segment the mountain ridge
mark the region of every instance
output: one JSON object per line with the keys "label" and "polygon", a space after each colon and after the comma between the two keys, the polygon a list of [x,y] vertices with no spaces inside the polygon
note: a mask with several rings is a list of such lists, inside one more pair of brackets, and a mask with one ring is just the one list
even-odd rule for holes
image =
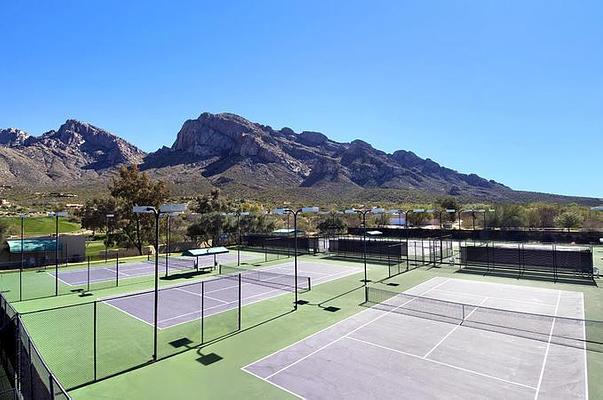
{"label": "mountain ridge", "polygon": [[0,129],[0,179],[13,185],[22,185],[24,176],[28,178],[26,184],[37,186],[63,185],[84,186],[107,181],[121,165],[135,164],[155,177],[167,180],[173,186],[180,186],[178,191],[197,188],[219,187],[227,192],[240,193],[287,191],[295,188],[308,193],[323,191],[340,194],[365,192],[410,193],[424,193],[430,196],[459,196],[467,199],[497,201],[519,201],[542,198],[551,201],[566,201],[595,202],[596,199],[531,192],[515,191],[501,183],[483,178],[473,173],[462,173],[441,165],[429,158],[424,159],[409,150],[398,150],[390,154],[375,148],[359,138],[350,142],[336,142],[322,132],[304,131],[298,133],[287,127],[276,129],[231,113],[201,113],[198,118],[185,121],[171,146],[165,146],[148,154],[118,136],[91,124],[69,119],[57,129],[35,136],[16,128]]}

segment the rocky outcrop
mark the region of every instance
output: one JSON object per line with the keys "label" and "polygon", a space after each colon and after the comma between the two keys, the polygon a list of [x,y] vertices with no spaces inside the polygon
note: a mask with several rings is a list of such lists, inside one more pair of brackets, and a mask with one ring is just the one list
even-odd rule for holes
{"label": "rocky outcrop", "polygon": [[323,133],[311,131],[295,132],[288,127],[276,130],[268,126],[252,122],[237,115],[227,113],[217,114],[203,113],[196,119],[185,121],[171,148],[164,148],[146,158],[142,166],[146,170],[189,165],[191,173],[198,174],[200,170],[203,176],[221,186],[226,185],[249,184],[251,170],[265,175],[254,180],[256,185],[272,185],[271,179],[293,182],[298,186],[305,187],[324,186],[330,184],[342,184],[366,188],[418,189],[441,194],[473,192],[481,194],[484,188],[493,192],[510,190],[503,185],[472,175],[466,175],[441,166],[430,159],[423,159],[411,152],[402,150],[389,154],[374,148],[363,140],[355,140],[350,143],[339,143],[331,140]]}
{"label": "rocky outcrop", "polygon": [[218,187],[246,193],[261,191],[275,191],[286,196],[296,190],[313,189],[339,197],[347,193],[399,192],[460,196],[477,199],[505,201],[530,198],[564,201],[562,196],[534,194],[515,191],[495,181],[449,169],[428,158],[424,159],[407,150],[399,150],[390,155],[361,140],[355,140],[350,143],[341,143],[331,140],[323,133],[311,131],[296,132],[288,127],[278,130],[229,113],[216,114],[204,113],[197,118],[185,121],[171,147],[164,147],[148,155],[126,141],[98,127],[72,119],[68,120],[57,130],[49,131],[37,138],[15,128],[0,130],[0,182],[10,184],[31,186],[64,184],[72,186],[96,184],[97,180],[110,176],[118,166],[126,164],[139,164],[141,168],[173,185],[176,192],[189,192],[199,188]]}
{"label": "rocky outcrop", "polygon": [[5,129],[0,129],[0,146],[16,147],[22,145],[26,141],[29,136],[27,133],[19,129],[13,128],[9,128]]}
{"label": "rocky outcrop", "polygon": [[39,184],[49,185],[55,182],[67,182],[85,179],[94,179],[106,172],[110,172],[120,165],[129,164],[140,164],[146,154],[126,141],[104,130],[89,124],[74,120],[68,120],[57,130],[47,132],[38,137],[29,136],[24,132],[17,129],[2,130],[0,134],[0,175],[8,182],[20,184],[26,176],[28,185]]}

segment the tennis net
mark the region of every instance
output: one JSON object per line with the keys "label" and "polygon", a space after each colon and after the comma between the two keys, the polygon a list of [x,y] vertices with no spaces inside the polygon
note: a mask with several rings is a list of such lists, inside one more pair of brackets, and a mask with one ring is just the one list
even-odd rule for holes
{"label": "tennis net", "polygon": [[[176,256],[171,256],[167,258],[167,262],[168,268],[180,271],[193,271],[197,269],[197,263],[195,257]],[[166,256],[159,257],[159,265],[164,267],[166,260]],[[148,256],[147,262],[154,265],[154,256]]]}
{"label": "tennis net", "polygon": [[[295,275],[284,274],[258,269],[249,269],[237,267],[220,265],[220,274],[233,277],[233,279],[238,279],[239,273],[243,282],[262,285],[285,290],[294,291],[295,289]],[[309,291],[311,288],[311,282],[310,277],[297,275],[297,285],[298,291]]]}
{"label": "tennis net", "polygon": [[484,330],[562,345],[603,351],[603,321],[589,320],[492,308],[469,304],[452,302],[428,297],[418,296],[386,290],[370,286],[365,289],[365,305],[384,311],[459,325],[471,328]]}

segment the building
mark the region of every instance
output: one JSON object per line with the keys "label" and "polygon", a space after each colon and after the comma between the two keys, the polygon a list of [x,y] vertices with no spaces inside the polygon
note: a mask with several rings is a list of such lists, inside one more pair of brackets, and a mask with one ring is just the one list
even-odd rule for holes
{"label": "building", "polygon": [[[22,241],[19,239],[10,239],[5,242],[0,251],[0,268],[7,269],[19,267],[21,262],[21,254],[23,253],[24,267],[36,267],[55,263],[57,245],[55,237],[38,237],[36,238],[27,238]],[[59,263],[74,262],[79,262],[85,260],[85,237],[81,235],[63,235],[59,237],[58,245],[59,259]],[[23,251],[21,245],[23,242]]]}

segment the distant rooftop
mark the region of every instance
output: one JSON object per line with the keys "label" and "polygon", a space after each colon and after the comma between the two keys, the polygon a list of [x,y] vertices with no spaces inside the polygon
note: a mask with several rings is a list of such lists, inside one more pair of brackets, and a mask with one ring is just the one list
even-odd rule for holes
{"label": "distant rooftop", "polygon": [[[56,247],[56,243],[55,239],[24,239],[23,242],[23,252],[30,253],[34,252],[38,252],[55,251]],[[8,247],[10,253],[21,253],[21,240],[7,240]]]}

